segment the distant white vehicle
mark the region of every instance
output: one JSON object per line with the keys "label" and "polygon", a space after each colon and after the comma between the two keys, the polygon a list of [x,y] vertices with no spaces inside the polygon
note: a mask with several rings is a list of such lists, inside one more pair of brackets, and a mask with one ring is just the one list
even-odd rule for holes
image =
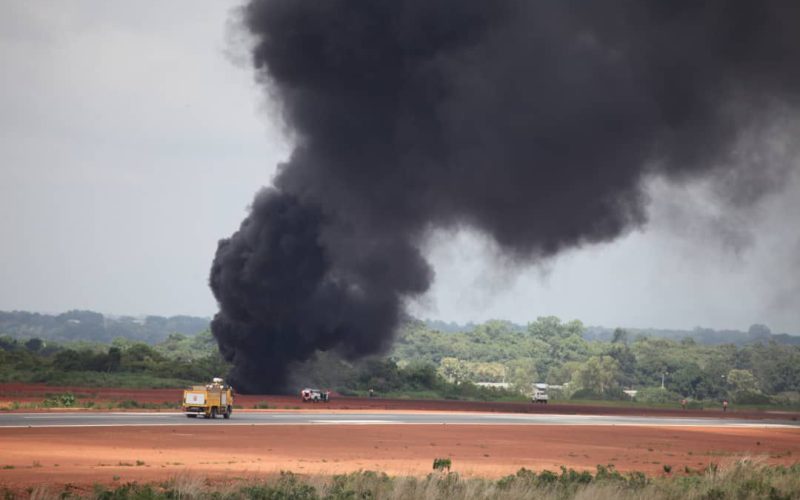
{"label": "distant white vehicle", "polygon": [[531,399],[533,403],[542,403],[547,404],[549,399],[548,392],[548,384],[544,383],[534,383],[533,393]]}
{"label": "distant white vehicle", "polygon": [[301,391],[301,397],[304,402],[328,402],[330,397],[330,391],[321,391],[318,389],[306,388]]}

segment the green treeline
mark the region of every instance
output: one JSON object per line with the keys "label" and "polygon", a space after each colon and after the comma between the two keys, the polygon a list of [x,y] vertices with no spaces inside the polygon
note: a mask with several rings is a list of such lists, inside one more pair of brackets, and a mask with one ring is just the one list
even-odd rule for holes
{"label": "green treeline", "polygon": [[[521,391],[529,391],[532,383],[541,382],[564,386],[555,396],[578,399],[624,399],[623,389],[638,390],[637,399],[653,402],[674,402],[680,399],[707,400],[729,399],[742,403],[797,403],[800,399],[800,347],[769,342],[760,342],[738,347],[734,344],[702,345],[689,338],[675,340],[638,336],[634,338],[626,331],[617,329],[610,341],[590,341],[585,339],[585,328],[579,321],[563,322],[554,317],[543,317],[529,324],[523,329],[504,321],[489,321],[466,332],[442,332],[430,329],[422,322],[410,323],[400,332],[391,355],[401,363],[409,361],[431,363],[447,380],[478,382],[506,382]],[[661,390],[662,376],[665,390]]]}
{"label": "green treeline", "polygon": [[[86,343],[59,343],[43,341],[37,338],[20,340],[0,335],[0,382],[37,382],[55,385],[139,387],[151,388],[183,386],[206,382],[214,377],[223,376],[230,370],[230,365],[223,360],[210,333],[207,331],[192,337],[174,333],[164,341],[153,346],[124,339],[116,339],[112,344]],[[520,399],[520,395],[510,391],[500,391],[478,387],[469,383],[458,384],[446,381],[431,363],[413,363],[400,366],[392,359],[376,357],[349,364],[331,353],[320,353],[306,366],[297,366],[295,372],[301,375],[286,392],[294,392],[303,386],[310,385],[333,389],[343,394],[368,395],[371,388],[376,396],[410,396],[433,398],[472,399]]]}
{"label": "green treeline", "polygon": [[51,315],[21,311],[0,311],[0,334],[20,339],[35,338],[60,342],[85,341],[111,343],[117,337],[152,344],[165,341],[169,334],[178,332],[188,335],[194,335],[208,329],[209,323],[208,318],[185,316],[174,316],[170,317],[152,316],[139,317],[123,316],[112,317],[91,311],[74,310],[55,315]]}
{"label": "green treeline", "polygon": [[347,362],[332,353],[317,353],[313,360],[295,366],[290,379],[290,387],[298,388],[306,386],[311,386],[334,390],[343,395],[368,396],[371,389],[377,397],[488,400],[524,400],[525,396],[517,391],[480,387],[469,381],[452,381],[442,375],[435,364],[424,361],[398,361],[392,358],[382,357],[372,357],[356,362]]}
{"label": "green treeline", "polygon": [[[732,344],[703,345],[688,337],[680,340],[633,335],[621,329],[615,330],[610,340],[586,340],[586,328],[578,321],[563,322],[555,317],[543,317],[523,327],[502,321],[489,321],[464,332],[435,330],[421,321],[409,321],[399,330],[393,349],[387,354],[349,363],[332,352],[318,352],[311,360],[293,365],[288,393],[309,385],[346,394],[367,395],[371,388],[377,396],[470,399],[521,399],[530,394],[532,383],[543,382],[560,387],[550,392],[553,399],[630,399],[623,390],[637,390],[636,399],[643,402],[675,404],[684,397],[692,402],[729,400],[742,404],[800,404],[800,346],[779,344],[772,339],[740,346]],[[67,342],[57,343],[36,338],[20,339],[0,335],[0,381],[41,382],[59,385],[174,387],[225,375],[231,369],[218,353],[213,336],[207,331],[193,336],[172,333],[162,342],[152,345],[119,338],[110,343]],[[506,384],[506,391],[481,387],[481,383]]]}
{"label": "green treeline", "polygon": [[119,338],[110,344],[88,343],[84,342],[60,343],[45,341],[37,338],[19,340],[6,336],[0,337],[0,382],[40,382],[56,385],[118,386],[137,387],[174,387],[205,380],[226,373],[230,367],[222,359],[209,332],[205,332],[192,337],[179,334],[170,335],[167,340],[154,346]]}

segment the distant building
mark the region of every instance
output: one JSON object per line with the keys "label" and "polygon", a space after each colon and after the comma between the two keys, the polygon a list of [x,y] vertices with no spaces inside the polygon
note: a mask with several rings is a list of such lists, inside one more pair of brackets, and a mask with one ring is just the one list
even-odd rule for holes
{"label": "distant building", "polygon": [[511,384],[506,382],[475,382],[474,384],[477,386],[498,389],[511,389]]}

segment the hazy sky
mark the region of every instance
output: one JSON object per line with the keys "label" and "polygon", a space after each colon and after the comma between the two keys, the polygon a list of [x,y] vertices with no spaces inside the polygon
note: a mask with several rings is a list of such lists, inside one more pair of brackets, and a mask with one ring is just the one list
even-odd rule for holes
{"label": "hazy sky", "polygon": [[[218,240],[237,228],[255,191],[270,181],[276,166],[290,149],[232,38],[229,11],[237,2],[64,2],[52,1],[0,3],[0,304],[0,310],[18,309],[53,312],[82,307],[112,314],[213,315],[216,306],[207,285],[208,270]],[[420,316],[461,322],[500,317],[523,322],[548,314],[605,326],[746,328],[754,322],[766,323],[775,331],[800,332],[800,175],[797,168],[780,190],[748,209],[715,202],[715,185],[674,186],[655,179],[647,185],[652,200],[650,224],[612,243],[570,251],[551,261],[531,266],[506,261],[483,237],[466,231],[434,235],[427,249],[437,273],[431,293],[410,306]],[[786,146],[793,136],[785,127],[775,130],[777,154],[793,155]]]}

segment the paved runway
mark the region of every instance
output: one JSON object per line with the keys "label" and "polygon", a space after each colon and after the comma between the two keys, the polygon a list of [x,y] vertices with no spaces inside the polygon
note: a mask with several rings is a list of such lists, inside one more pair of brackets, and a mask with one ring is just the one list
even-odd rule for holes
{"label": "paved runway", "polygon": [[562,415],[540,414],[390,412],[383,413],[301,412],[235,412],[230,420],[217,419],[187,418],[181,413],[82,412],[14,413],[0,414],[0,428],[112,426],[237,425],[421,425],[600,425],[625,426],[665,426],[669,427],[688,426],[723,427],[794,428],[800,430],[800,422],[725,419],[595,415]]}

